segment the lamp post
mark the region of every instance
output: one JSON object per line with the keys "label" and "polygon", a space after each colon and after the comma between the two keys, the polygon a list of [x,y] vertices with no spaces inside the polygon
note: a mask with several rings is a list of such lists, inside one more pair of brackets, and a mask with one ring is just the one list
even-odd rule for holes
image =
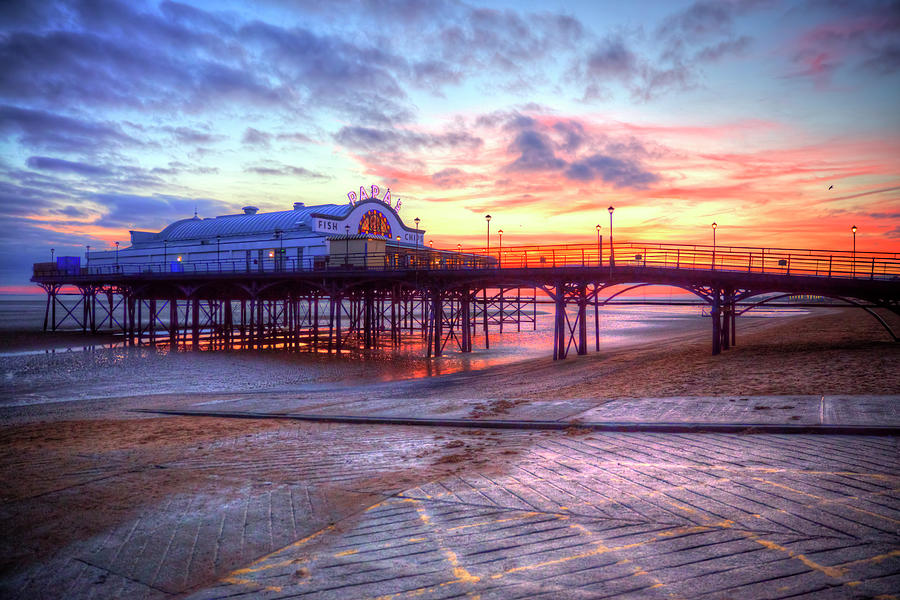
{"label": "lamp post", "polygon": [[502,240],[503,230],[499,228],[498,232],[499,238],[498,261],[498,267],[502,267]]}
{"label": "lamp post", "polygon": [[89,262],[90,258],[89,255],[90,249],[90,245],[86,245],[86,256],[85,254],[86,262],[86,266],[89,273],[89,266],[90,266]]}
{"label": "lamp post", "polygon": [[598,224],[594,227],[596,228],[597,236],[598,260],[598,266],[602,266],[602,245],[600,231],[602,226]]}
{"label": "lamp post", "polygon": [[163,272],[167,271],[166,270],[167,256],[167,240],[163,240],[164,249]]}
{"label": "lamp post", "polygon": [[345,266],[349,265],[349,229],[350,229],[349,225],[345,225]]}
{"label": "lamp post", "polygon": [[614,207],[609,205],[608,210],[610,217],[610,255],[610,268],[613,268],[615,265],[614,253],[613,236],[613,217]]}
{"label": "lamp post", "polygon": [[119,245],[120,245],[119,241],[115,241],[116,253],[115,257],[116,259],[116,272],[120,271],[119,270]]}
{"label": "lamp post", "polygon": [[852,273],[854,279],[855,277],[855,267],[856,239],[856,234],[858,229],[856,225],[851,226],[852,236]]}
{"label": "lamp post", "polygon": [[414,220],[414,222],[416,227],[416,231],[415,235],[416,239],[415,252],[416,258],[417,264],[419,259],[418,256],[418,242],[419,240],[418,231],[420,220],[417,216]]}
{"label": "lamp post", "polygon": [[51,255],[51,262],[54,262],[55,249],[53,248],[50,249]]}
{"label": "lamp post", "polygon": [[221,273],[220,251],[221,235],[216,234],[217,250],[217,270]]}
{"label": "lamp post", "polygon": [[457,243],[457,267],[461,267],[461,244]]}
{"label": "lamp post", "polygon": [[713,241],[712,264],[712,270],[715,270],[715,265],[716,243],[716,235],[717,223],[713,222],[711,226],[713,233]]}

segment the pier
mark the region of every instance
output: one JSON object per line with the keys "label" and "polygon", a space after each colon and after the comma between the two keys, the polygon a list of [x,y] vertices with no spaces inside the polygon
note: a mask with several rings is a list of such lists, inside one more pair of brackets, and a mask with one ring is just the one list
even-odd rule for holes
{"label": "pier", "polygon": [[897,342],[899,337],[884,317],[888,312],[900,316],[900,253],[882,253],[625,242],[604,248],[600,243],[445,250],[423,247],[350,253],[350,235],[345,250],[317,261],[293,261],[280,256],[258,261],[212,261],[188,263],[174,271],[168,262],[60,268],[59,263],[36,263],[32,280],[47,292],[44,331],[75,327],[85,332],[120,332],[128,345],[164,344],[197,350],[282,348],[300,351],[339,353],[352,348],[368,349],[394,347],[412,338],[424,343],[426,356],[440,356],[449,348],[465,353],[480,345],[489,348],[489,331],[536,326],[538,303],[553,305],[554,322],[553,359],[588,353],[592,332],[596,351],[600,349],[600,310],[620,300],[625,293],[644,286],[669,286],[689,292],[708,309],[711,323],[711,352],[716,355],[736,344],[736,318],[754,307],[792,297],[814,297],[867,310]]}

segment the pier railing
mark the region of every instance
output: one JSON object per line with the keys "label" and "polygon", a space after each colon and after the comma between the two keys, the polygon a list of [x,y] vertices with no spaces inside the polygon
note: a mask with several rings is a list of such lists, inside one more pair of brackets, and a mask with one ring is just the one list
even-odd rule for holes
{"label": "pier railing", "polygon": [[835,278],[880,279],[900,279],[900,253],[671,244],[635,242],[621,242],[613,245],[578,244],[515,246],[484,248],[461,248],[454,250],[427,248],[404,248],[381,254],[334,253],[329,256],[305,257],[299,260],[283,257],[255,260],[205,260],[199,261],[102,264],[92,264],[74,269],[60,269],[56,263],[38,263],[34,265],[34,280],[76,281],[85,276],[194,276],[198,274],[238,274],[331,271],[394,271],[441,270],[595,268],[604,267],[654,268],[796,275]]}

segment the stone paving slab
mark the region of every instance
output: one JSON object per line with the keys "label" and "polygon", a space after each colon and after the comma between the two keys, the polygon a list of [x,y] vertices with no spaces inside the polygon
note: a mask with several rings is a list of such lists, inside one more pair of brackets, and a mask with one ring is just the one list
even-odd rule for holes
{"label": "stone paving slab", "polygon": [[613,400],[578,414],[576,418],[588,422],[645,422],[720,423],[771,424],[777,423],[829,425],[892,426],[900,425],[900,395],[846,395],[840,396],[781,395],[773,396],[675,397]]}
{"label": "stone paving slab", "polygon": [[598,406],[597,401],[588,399],[534,400],[501,404],[495,399],[443,400],[439,398],[418,399],[402,398],[343,399],[339,402],[280,396],[263,396],[256,395],[222,399],[213,404],[199,403],[192,406],[200,410],[240,411],[266,413],[299,413],[312,415],[373,416],[390,418],[481,419],[506,419],[544,421],[578,420],[585,422],[648,423],[715,423],[870,426],[900,426],[900,395],[845,395],[837,396],[803,395],[678,397],[609,400]]}
{"label": "stone paving slab", "polygon": [[900,577],[900,474],[897,438],[887,437],[605,433],[577,436],[546,432],[504,475],[462,472],[384,498],[339,530],[332,526],[251,563],[190,597],[194,600],[218,598],[504,598],[819,598],[894,597]]}

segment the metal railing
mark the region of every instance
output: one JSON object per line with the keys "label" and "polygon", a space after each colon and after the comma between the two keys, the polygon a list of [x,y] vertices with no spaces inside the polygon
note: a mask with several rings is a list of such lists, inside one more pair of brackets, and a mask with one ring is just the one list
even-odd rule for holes
{"label": "metal railing", "polygon": [[325,271],[397,271],[432,270],[598,268],[655,268],[797,275],[821,277],[871,279],[900,279],[900,253],[834,251],[822,250],[621,242],[614,245],[576,244],[513,246],[498,248],[471,248],[456,250],[412,249],[376,254],[339,253],[328,256],[309,256],[302,259],[283,258],[141,263],[129,263],[90,265],[72,270],[62,270],[52,263],[34,264],[34,279],[75,279],[86,276],[114,276],[282,273]]}

